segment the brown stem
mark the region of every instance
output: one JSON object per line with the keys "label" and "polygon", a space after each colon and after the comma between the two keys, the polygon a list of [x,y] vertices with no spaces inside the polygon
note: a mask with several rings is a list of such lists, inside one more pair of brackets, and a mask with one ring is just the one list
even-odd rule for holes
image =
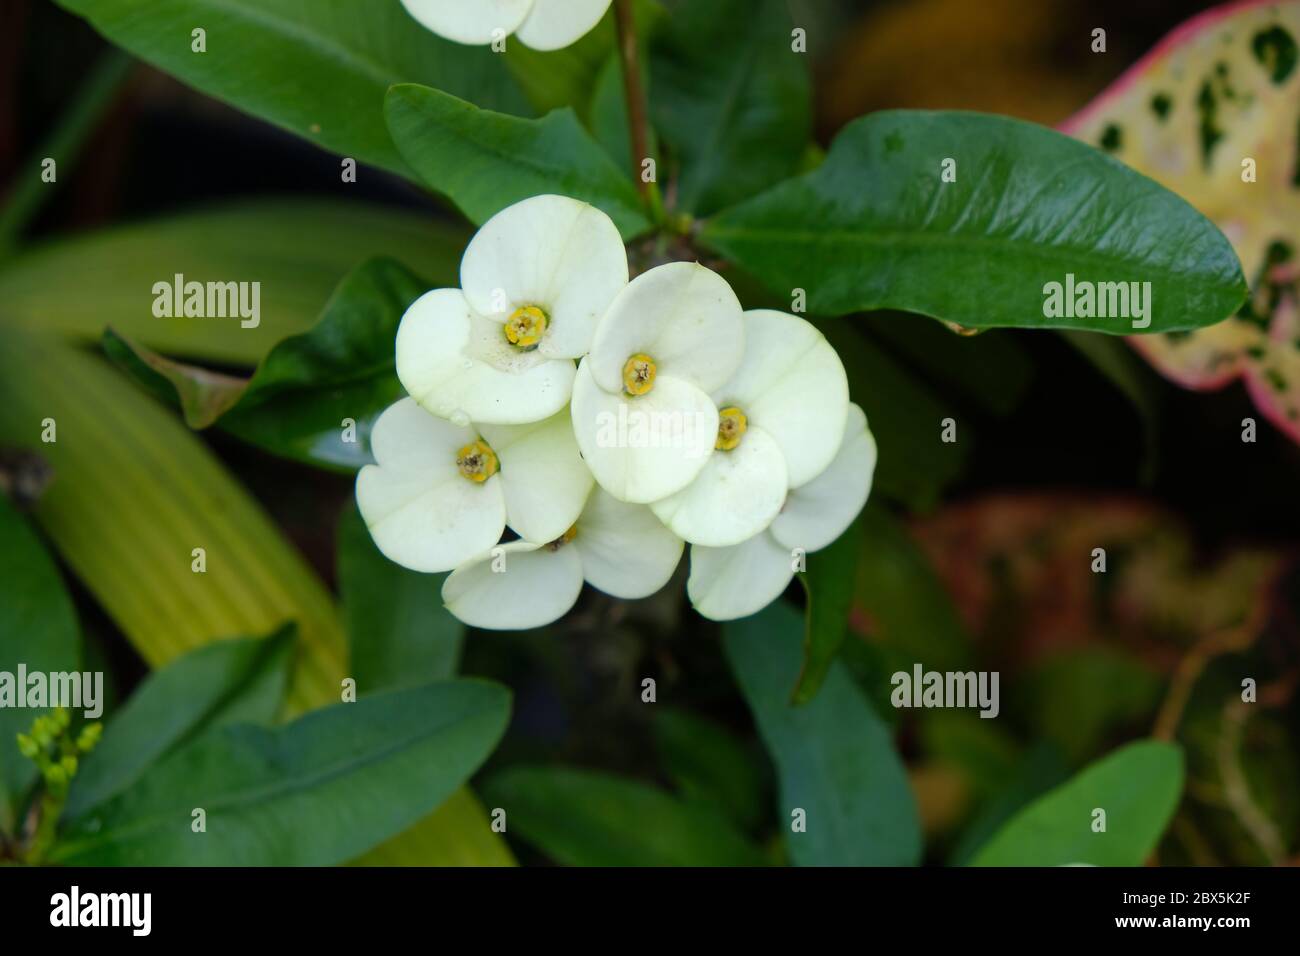
{"label": "brown stem", "polygon": [[632,158],[632,175],[644,201],[651,203],[650,185],[642,177],[641,164],[649,155],[646,101],[641,76],[639,52],[633,8],[633,0],[615,0],[615,15],[626,102]]}

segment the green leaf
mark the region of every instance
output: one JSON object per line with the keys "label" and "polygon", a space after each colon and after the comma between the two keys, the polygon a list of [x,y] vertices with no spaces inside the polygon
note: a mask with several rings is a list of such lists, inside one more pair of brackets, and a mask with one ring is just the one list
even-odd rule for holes
{"label": "green leaf", "polygon": [[[1116,334],[1184,330],[1212,324],[1232,314],[1245,298],[1246,284],[1233,248],[1212,223],[1180,198],[1100,152],[1052,130],[1005,117],[959,112],[887,111],[854,121],[839,134],[822,166],[721,214],[705,226],[701,239],[786,295],[792,287],[806,289],[810,312],[836,315],[881,308],[901,309],[972,327],[1074,327]],[[1150,282],[1148,327],[1135,330],[1129,318],[1045,316],[1048,283],[1066,284],[1068,275],[1077,283]],[[942,182],[942,162],[956,161],[956,182]]]}
{"label": "green leaf", "polygon": [[1041,742],[1025,754],[1017,766],[1006,772],[1001,789],[986,800],[964,830],[949,856],[948,866],[965,866],[988,840],[1010,819],[1025,806],[1064,781],[1070,775],[1064,759],[1053,745]]}
{"label": "green leaf", "polygon": [[[64,8],[85,18],[107,39],[199,90],[330,150],[406,176],[411,174],[387,135],[380,110],[386,90],[397,83],[419,82],[467,96],[498,109],[532,112],[507,68],[489,48],[461,46],[438,37],[409,16],[396,0],[175,0],[57,0]],[[191,30],[205,29],[206,52],[193,51]]]}
{"label": "green leaf", "polygon": [[[0,491],[0,672],[16,675],[20,663],[30,672],[72,672],[80,669],[81,643],[77,617],[56,565],[33,530]],[[36,778],[36,765],[19,753],[15,735],[26,731],[42,711],[9,705],[0,707],[0,834],[13,833],[25,793]]]}
{"label": "green leaf", "polygon": [[789,702],[789,690],[800,665],[802,625],[798,613],[779,601],[755,616],[726,625],[723,632],[726,655],[778,771],[781,788],[777,815],[783,830],[791,825],[793,810],[806,812],[806,832],[789,832],[786,837],[791,858],[800,865],[913,865],[919,861],[922,847],[916,804],[905,771],[885,727],[841,664],[831,664],[817,698],[798,708]]}
{"label": "green leaf", "polygon": [[83,761],[69,791],[64,817],[69,821],[127,789],[155,762],[185,745],[209,728],[244,722],[268,724],[277,716],[283,704],[295,634],[294,625],[287,625],[265,639],[239,638],[219,641],[195,650],[149,675],[106,727],[102,740]]}
{"label": "green leaf", "polygon": [[[1182,791],[1184,774],[1182,751],[1177,745],[1153,740],[1130,743],[1087,767],[1072,779],[1043,796],[1015,815],[974,857],[971,866],[1055,866],[1080,863],[1101,866],[1140,866],[1152,852],[1174,813]],[[1105,832],[1094,832],[1094,810],[1105,810]]]}
{"label": "green leaf", "polygon": [[401,567],[380,554],[354,506],[345,509],[339,526],[337,567],[346,630],[350,640],[352,675],[361,694],[453,677],[458,668],[465,627],[445,609],[440,595],[444,575],[421,574]]}
{"label": "green leaf", "polygon": [[664,708],[657,709],[652,728],[656,746],[664,770],[683,796],[692,801],[711,804],[746,829],[753,829],[760,821],[764,812],[763,796],[767,783],[754,754],[728,731],[714,722],[684,710]]}
{"label": "green leaf", "polygon": [[[275,345],[249,381],[168,360],[107,330],[103,342],[106,353],[131,376],[169,404],[179,403],[189,426],[200,429],[219,423],[222,429],[271,452],[311,464],[352,471],[371,460],[367,438],[378,414],[404,394],[395,372],[394,339],[406,308],[429,286],[393,260],[372,260],[349,273],[326,305],[322,317],[312,329]],[[355,422],[354,441],[345,440],[344,420]]]}
{"label": "green leaf", "polygon": [[786,0],[716,0],[707,4],[685,4],[678,8],[653,46],[651,60],[652,106],[655,125],[681,166],[677,200],[683,211],[706,215],[757,193],[794,173],[809,141],[812,127],[811,86],[806,55],[792,50],[792,24]]}
{"label": "green leaf", "polygon": [[[144,346],[172,355],[253,366],[285,337],[305,331],[316,321],[325,302],[347,272],[371,257],[392,256],[436,286],[458,286],[458,264],[469,234],[463,229],[431,221],[427,216],[354,202],[267,199],[234,203],[52,241],[0,267],[0,325],[18,323],[95,344],[107,326]],[[260,321],[257,327],[242,328],[238,318],[157,318],[153,313],[155,282],[173,282],[177,273],[189,281],[260,281]]]}
{"label": "green leaf", "polygon": [[[73,865],[316,865],[338,864],[358,855],[416,822],[446,799],[482,764],[505,730],[510,707],[508,690],[487,682],[462,680],[391,692],[315,711],[284,727],[269,729],[247,724],[223,727],[203,736],[148,770],[133,787],[72,825],[51,854],[52,861]],[[191,832],[192,812],[197,807],[206,811],[206,833]]]}
{"label": "green leaf", "polygon": [[802,663],[791,701],[797,705],[806,704],[815,697],[845,638],[855,591],[858,558],[862,548],[862,521],[860,517],[830,546],[806,556],[806,572],[799,576],[807,597],[806,618]]}
{"label": "green leaf", "polygon": [[506,206],[538,194],[560,194],[592,204],[608,213],[626,239],[650,228],[630,175],[618,168],[567,108],[555,111],[540,119],[529,120],[489,111],[435,89],[406,83],[390,90],[385,100],[385,113],[392,136],[403,155],[428,186],[450,198],[473,223],[481,224]]}
{"label": "green leaf", "polygon": [[[288,695],[294,713],[339,699],[346,652],[335,605],[315,575],[260,508],[194,435],[157,403],[140,393],[103,359],[16,326],[5,330],[5,347],[0,350],[0,444],[26,448],[47,458],[56,476],[34,514],[67,563],[148,663],[158,667],[185,652],[231,634],[269,632],[290,619],[298,624],[300,644]],[[503,841],[488,829],[486,814],[470,792],[461,791],[435,814],[368,856],[393,863],[450,864],[466,861],[510,862]],[[41,420],[47,416],[57,421],[59,442],[40,441]],[[207,548],[207,573],[191,572],[192,548]]]}
{"label": "green leaf", "polygon": [[505,770],[489,778],[482,789],[490,803],[505,809],[509,827],[560,864],[575,866],[751,866],[765,863],[762,854],[733,829],[726,819],[707,806],[683,802],[647,785],[605,774],[561,768],[520,768]]}

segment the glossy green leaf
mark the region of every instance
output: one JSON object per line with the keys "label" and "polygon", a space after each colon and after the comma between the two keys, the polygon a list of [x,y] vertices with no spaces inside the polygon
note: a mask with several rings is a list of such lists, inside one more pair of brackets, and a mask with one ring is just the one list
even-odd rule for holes
{"label": "glossy green leaf", "polygon": [[767,784],[756,754],[726,729],[712,721],[680,708],[656,709],[653,725],[655,744],[664,770],[681,794],[689,800],[710,804],[745,828],[753,828],[762,818],[765,808],[764,794]]}
{"label": "glossy green leaf", "polygon": [[[392,256],[435,286],[458,286],[458,264],[469,235],[465,228],[439,223],[422,215],[361,203],[317,200],[268,199],[233,203],[50,241],[0,267],[0,325],[18,323],[97,344],[105,327],[164,354],[246,365],[255,365],[282,339],[309,329],[343,276],[370,257]],[[189,281],[260,281],[260,321],[256,327],[242,327],[239,318],[159,318],[154,313],[154,283],[173,282],[177,273]]]}
{"label": "glossy green leaf", "polygon": [[629,172],[619,169],[568,109],[557,110],[538,120],[527,120],[483,109],[441,91],[406,83],[389,90],[384,111],[394,140],[409,164],[429,187],[449,197],[473,223],[481,224],[504,207],[538,194],[560,194],[590,203],[608,213],[626,239],[650,227]]}
{"label": "glossy green leaf", "polygon": [[[347,861],[410,826],[452,794],[485,760],[505,730],[510,707],[508,690],[483,681],[454,681],[380,694],[316,711],[275,730],[244,724],[223,727],[204,735],[151,768],[130,789],[70,825],[51,855],[52,861],[72,865],[329,865]],[[196,807],[206,811],[206,832],[192,832],[192,813]]]}
{"label": "glossy green leaf", "polygon": [[[1071,864],[1089,864],[1099,866],[1140,866],[1152,852],[1172,817],[1182,793],[1184,772],[1182,751],[1176,745],[1152,740],[1131,743],[1087,767],[1072,779],[1043,796],[1015,815],[974,857],[971,866],[1055,866]],[[1105,811],[1105,832],[1094,830],[1097,809]]]}
{"label": "glossy green leaf", "polygon": [[[104,336],[104,350],[121,368],[165,402],[181,405],[187,424],[199,429],[215,425],[270,452],[312,464],[352,471],[371,460],[367,438],[374,421],[385,408],[405,394],[395,372],[394,339],[404,311],[429,285],[392,260],[372,260],[349,273],[326,305],[321,319],[308,331],[276,344],[248,381],[166,359],[109,331]],[[343,426],[350,418],[355,427],[348,433]]]}
{"label": "glossy green leaf", "polygon": [[792,695],[792,701],[797,705],[805,704],[815,697],[846,636],[855,590],[858,558],[862,548],[862,523],[860,517],[830,546],[806,556],[806,570],[800,577],[807,599],[802,665]]}
{"label": "glossy green leaf", "polygon": [[680,168],[678,203],[682,210],[704,216],[758,193],[794,173],[810,139],[812,124],[811,87],[807,54],[793,51],[792,24],[786,0],[718,0],[680,5],[653,44],[651,60],[652,110],[655,124]]}
{"label": "glossy green leaf", "polygon": [[339,525],[337,561],[339,585],[351,654],[351,671],[360,694],[453,677],[458,669],[465,628],[444,606],[440,595],[444,575],[423,574],[405,569],[380,554],[354,506],[346,508]]}
{"label": "glossy green leaf", "polygon": [[[499,56],[486,47],[463,46],[438,37],[408,15],[398,0],[57,0],[64,8],[85,18],[107,39],[199,90],[338,153],[409,177],[410,173],[386,133],[381,112],[385,90],[397,83],[419,82],[466,96],[497,109],[531,113],[529,104]],[[192,30],[204,29],[206,52],[194,52]]]}
{"label": "glossy green leaf", "polygon": [[[758,614],[723,627],[726,655],[778,771],[780,790],[777,813],[792,859],[800,865],[913,865],[919,861],[922,847],[916,804],[905,771],[886,728],[842,665],[833,662],[815,699],[799,707],[790,703],[790,688],[800,667],[802,622],[798,613],[779,601]],[[806,832],[787,832],[798,809],[806,813]]]}
{"label": "glossy green leaf", "polygon": [[183,746],[208,729],[235,723],[270,724],[282,709],[296,629],[289,624],[265,639],[240,638],[221,640],[192,651],[148,676],[107,726],[101,741],[81,763],[68,795],[63,817],[69,821],[127,789],[155,762]]}
{"label": "glossy green leaf", "polygon": [[506,769],[489,778],[482,789],[490,803],[505,810],[509,829],[559,863],[574,866],[747,866],[764,864],[763,855],[732,828],[726,819],[710,807],[682,801],[644,784],[600,773],[552,767]]}
{"label": "glossy green leaf", "polygon": [[[30,672],[70,672],[80,670],[81,644],[77,617],[56,565],[37,536],[4,494],[0,491],[0,672],[16,676],[20,663]],[[17,707],[11,701],[0,707],[0,833],[13,833],[24,793],[36,778],[36,765],[19,753],[15,738],[17,733],[26,732],[41,710]]]}
{"label": "glossy green leaf", "polygon": [[[839,133],[823,165],[717,216],[704,229],[701,240],[764,279],[774,291],[806,290],[810,312],[836,315],[881,308],[901,309],[970,327],[1075,327],[1120,335],[1189,329],[1213,324],[1232,314],[1244,299],[1247,287],[1234,251],[1217,228],[1182,199],[1098,151],[1051,130],[1007,117],[957,112],[885,111],[856,120]],[[1051,283],[1080,289],[1104,283],[1151,283],[1141,297],[1149,324],[1136,329],[1130,317],[1047,316]],[[1117,288],[1113,297],[1102,288],[1108,311],[1122,311]],[[955,160],[956,181],[943,182],[943,163]],[[1082,310],[1082,292],[1070,300]]]}

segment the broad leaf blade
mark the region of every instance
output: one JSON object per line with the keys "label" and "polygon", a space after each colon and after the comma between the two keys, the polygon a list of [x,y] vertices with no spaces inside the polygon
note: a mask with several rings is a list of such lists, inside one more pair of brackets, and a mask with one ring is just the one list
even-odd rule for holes
{"label": "broad leaf blade", "polygon": [[[72,672],[80,668],[81,644],[77,617],[57,567],[37,536],[5,496],[0,491],[0,672],[16,677],[20,663],[29,673]],[[36,765],[19,753],[15,735],[26,731],[42,710],[17,707],[13,700],[0,707],[0,833],[13,833],[22,796],[36,777]]]}
{"label": "broad leaf blade", "polygon": [[421,574],[401,567],[380,554],[354,506],[346,509],[340,522],[337,565],[345,625],[350,642],[351,670],[361,694],[452,677],[458,669],[465,628],[443,605],[441,594],[442,575]]}
{"label": "broad leaf blade", "polygon": [[[816,698],[799,708],[789,703],[790,686],[800,666],[801,621],[797,613],[779,601],[752,617],[724,627],[726,654],[781,778],[778,813],[791,857],[800,865],[914,865],[921,856],[921,837],[915,801],[905,771],[886,729],[841,664],[832,664]],[[794,811],[806,813],[806,832],[790,832]]]}
{"label": "broad leaf blade", "polygon": [[[701,240],[765,280],[774,291],[807,290],[809,311],[834,315],[892,307],[971,327],[1074,327],[1116,334],[1132,333],[1134,318],[1046,315],[1051,285],[1150,282],[1147,332],[1189,329],[1216,323],[1236,311],[1246,292],[1240,266],[1224,235],[1185,201],[1099,152],[1048,129],[1009,118],[958,112],[888,111],[857,120],[840,132],[823,166],[723,213],[706,225]],[[941,179],[944,159],[956,160],[956,182]]]}
{"label": "broad leaf blade", "polygon": [[765,858],[710,807],[682,802],[648,785],[604,774],[561,768],[513,768],[492,776],[483,787],[487,800],[506,811],[507,826],[561,864],[576,866],[762,866]]}
{"label": "broad leaf blade", "polygon": [[538,120],[528,120],[478,108],[473,104],[428,87],[406,84],[392,88],[385,101],[385,113],[392,136],[407,161],[429,187],[449,197],[471,221],[479,225],[506,206],[538,194],[560,194],[592,204],[607,213],[627,239],[650,227],[629,173],[619,169],[579,123],[571,110],[559,109]]}
{"label": "broad leaf blade", "polygon": [[[1184,772],[1182,752],[1176,745],[1150,740],[1129,744],[1086,768],[1071,780],[1046,794],[1018,813],[974,856],[971,866],[1053,866],[1082,863],[1100,866],[1139,866],[1148,858],[1173,815],[1182,792]],[[1105,832],[1094,831],[1094,810],[1105,810]]]}
{"label": "broad leaf blade", "polygon": [[664,708],[656,711],[653,726],[656,748],[665,772],[683,796],[692,801],[710,803],[747,829],[756,826],[763,816],[767,783],[758,762],[761,757],[717,723],[684,710]]}
{"label": "broad leaf blade", "polygon": [[[510,694],[500,686],[478,681],[457,681],[383,694],[313,712],[286,726],[270,730],[246,724],[225,727],[203,736],[152,768],[129,790],[72,825],[52,855],[52,861],[73,865],[329,865],[347,861],[411,825],[451,795],[487,757],[507,726]],[[192,832],[192,811],[198,807],[206,811],[206,832]]]}
{"label": "broad leaf blade", "polygon": [[238,638],[218,641],[189,653],[148,676],[108,724],[100,744],[83,761],[69,791],[63,819],[71,820],[128,788],[153,762],[184,745],[206,729],[241,722],[270,724],[283,705],[295,630],[290,624],[265,639]]}
{"label": "broad leaf blade", "polygon": [[[499,56],[486,47],[465,47],[437,37],[409,16],[397,0],[58,0],[65,9],[82,16],[111,41],[205,93],[288,130],[324,148],[405,175],[411,175],[388,136],[380,112],[386,89],[399,82],[420,82],[477,99],[494,108],[530,113],[529,105]],[[192,30],[205,30],[206,52],[193,52]]]}

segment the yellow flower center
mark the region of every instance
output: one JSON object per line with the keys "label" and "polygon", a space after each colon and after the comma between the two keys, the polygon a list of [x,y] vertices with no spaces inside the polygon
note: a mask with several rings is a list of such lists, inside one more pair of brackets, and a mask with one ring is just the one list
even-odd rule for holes
{"label": "yellow flower center", "polygon": [[475,483],[485,482],[499,470],[499,462],[497,456],[487,443],[480,439],[464,446],[457,452],[456,461],[458,469],[463,477]]}
{"label": "yellow flower center", "polygon": [[747,430],[747,417],[741,409],[732,405],[719,411],[719,426],[715,449],[727,451],[732,450],[739,445],[742,437]]}
{"label": "yellow flower center", "polygon": [[623,369],[623,382],[626,393],[632,396],[639,396],[645,394],[652,390],[657,370],[655,362],[647,355],[643,353],[637,353],[628,358]]}
{"label": "yellow flower center", "polygon": [[547,544],[546,548],[553,552],[558,550],[566,544],[572,541],[578,532],[575,524],[569,528],[563,535]]}
{"label": "yellow flower center", "polygon": [[515,310],[507,320],[504,326],[505,337],[511,344],[523,350],[535,348],[540,341],[547,328],[548,321],[545,311],[535,306],[524,306]]}

